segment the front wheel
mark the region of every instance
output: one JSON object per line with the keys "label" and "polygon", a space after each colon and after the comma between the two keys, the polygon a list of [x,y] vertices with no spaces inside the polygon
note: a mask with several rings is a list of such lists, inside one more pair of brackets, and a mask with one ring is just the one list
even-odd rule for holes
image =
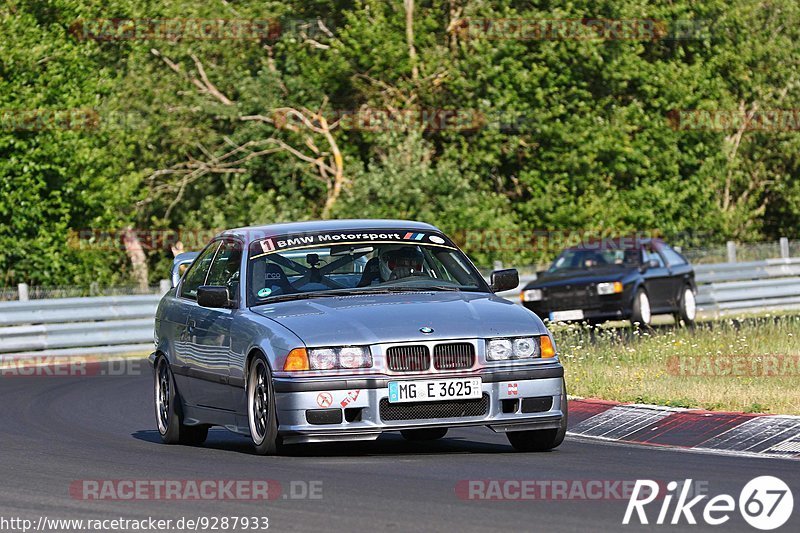
{"label": "front wheel", "polygon": [[247,383],[248,418],[252,442],[256,453],[260,455],[275,455],[278,450],[278,428],[274,394],[274,389],[270,370],[264,358],[258,355],[253,361],[250,366]]}
{"label": "front wheel", "polygon": [[696,300],[694,292],[691,287],[688,286],[683,289],[680,300],[679,306],[679,310],[675,315],[676,324],[681,322],[690,327],[694,322],[696,318]]}
{"label": "front wheel", "polygon": [[639,288],[634,297],[631,321],[634,324],[638,323],[641,327],[646,327],[650,325],[652,317],[650,304],[648,294],[643,290]]}
{"label": "front wheel", "polygon": [[409,441],[430,441],[442,438],[447,434],[448,430],[447,428],[426,428],[422,429],[401,430],[401,434],[403,438]]}
{"label": "front wheel", "polygon": [[561,410],[563,414],[559,428],[555,429],[510,432],[506,434],[510,444],[517,452],[538,452],[547,451],[555,448],[562,444],[566,434],[568,426],[568,402],[565,382],[562,378]]}

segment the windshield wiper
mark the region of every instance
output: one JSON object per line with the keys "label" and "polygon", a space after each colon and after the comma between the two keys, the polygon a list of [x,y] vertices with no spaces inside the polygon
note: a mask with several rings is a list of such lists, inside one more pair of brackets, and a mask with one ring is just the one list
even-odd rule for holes
{"label": "windshield wiper", "polygon": [[315,291],[285,294],[267,298],[266,300],[255,305],[264,305],[277,302],[302,299],[331,297],[347,296],[360,293],[361,291],[350,289],[335,289],[327,291]]}
{"label": "windshield wiper", "polygon": [[415,286],[409,287],[393,287],[393,289],[398,292],[414,291],[418,292],[439,291],[460,291],[462,288],[451,286],[431,285],[429,286],[419,287]]}
{"label": "windshield wiper", "polygon": [[325,298],[360,295],[383,294],[391,294],[411,292],[434,292],[438,291],[457,292],[464,290],[478,290],[477,288],[469,287],[462,288],[458,287],[442,285],[434,285],[422,287],[416,286],[405,287],[396,285],[394,286],[354,288],[350,289],[335,289],[324,291],[316,291],[286,294],[270,297],[256,305],[265,305],[279,302],[314,298],[318,297]]}

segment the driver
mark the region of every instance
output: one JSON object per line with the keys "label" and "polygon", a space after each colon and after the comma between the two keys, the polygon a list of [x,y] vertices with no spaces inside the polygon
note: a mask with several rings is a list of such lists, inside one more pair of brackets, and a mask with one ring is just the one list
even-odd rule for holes
{"label": "driver", "polygon": [[424,258],[422,253],[416,246],[400,246],[402,247],[381,248],[378,255],[380,274],[382,281],[387,281],[399,279],[422,274]]}

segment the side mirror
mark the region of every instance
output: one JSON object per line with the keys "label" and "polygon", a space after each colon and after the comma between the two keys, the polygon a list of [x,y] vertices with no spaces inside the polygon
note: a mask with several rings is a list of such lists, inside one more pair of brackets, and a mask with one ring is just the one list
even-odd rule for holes
{"label": "side mirror", "polygon": [[197,291],[197,302],[199,306],[210,308],[226,308],[230,306],[230,300],[227,287],[219,286],[200,286]]}
{"label": "side mirror", "polygon": [[656,268],[660,267],[658,261],[651,259],[643,264],[640,268],[640,271],[643,273],[652,268]]}
{"label": "side mirror", "polygon": [[515,289],[519,284],[519,275],[517,269],[504,269],[491,272],[491,288],[494,292],[498,292]]}

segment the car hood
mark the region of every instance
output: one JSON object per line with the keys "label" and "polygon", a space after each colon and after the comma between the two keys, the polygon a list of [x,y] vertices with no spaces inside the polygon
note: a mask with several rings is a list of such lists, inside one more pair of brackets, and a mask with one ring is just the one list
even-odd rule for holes
{"label": "car hood", "polygon": [[[420,293],[344,296],[280,302],[251,308],[253,312],[277,322],[291,330],[309,346],[322,346],[366,344],[465,338],[484,338],[502,336],[544,334],[546,329],[540,319],[523,307],[492,294],[463,292]],[[419,328],[433,328],[433,333],[423,334]]]}
{"label": "car hood", "polygon": [[628,268],[610,267],[612,268],[595,269],[588,271],[571,271],[555,273],[542,273],[533,281],[526,285],[525,289],[554,287],[566,285],[586,285],[594,283],[620,281],[632,274],[639,271],[635,268]]}

